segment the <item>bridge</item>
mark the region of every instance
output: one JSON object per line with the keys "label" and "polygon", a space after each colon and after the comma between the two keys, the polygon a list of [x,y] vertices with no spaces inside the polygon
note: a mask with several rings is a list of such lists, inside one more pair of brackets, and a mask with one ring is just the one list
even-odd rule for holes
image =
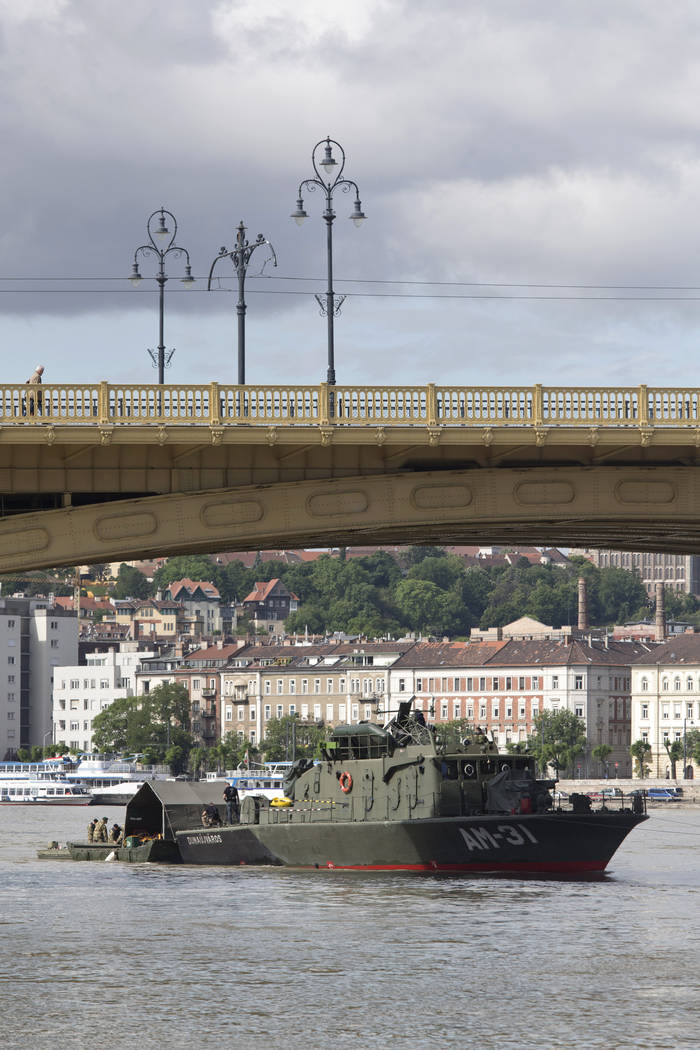
{"label": "bridge", "polygon": [[644,387],[452,386],[206,385],[101,384],[0,385],[0,572],[181,553],[377,543],[521,543],[685,552],[700,551],[700,389]]}

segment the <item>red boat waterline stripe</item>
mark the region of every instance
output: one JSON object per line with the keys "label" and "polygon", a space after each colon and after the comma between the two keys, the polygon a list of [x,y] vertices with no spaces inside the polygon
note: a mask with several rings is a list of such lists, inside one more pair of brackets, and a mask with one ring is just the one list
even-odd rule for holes
{"label": "red boat waterline stripe", "polygon": [[572,874],[604,871],[608,861],[537,862],[533,861],[529,862],[471,863],[441,863],[434,861],[420,864],[375,864],[359,865],[326,863],[311,866],[316,869],[369,871],[455,872],[532,872],[562,874]]}

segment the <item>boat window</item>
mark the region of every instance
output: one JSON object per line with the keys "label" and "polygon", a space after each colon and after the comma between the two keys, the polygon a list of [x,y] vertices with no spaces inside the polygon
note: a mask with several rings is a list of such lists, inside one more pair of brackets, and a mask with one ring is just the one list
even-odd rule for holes
{"label": "boat window", "polygon": [[496,771],[495,760],[492,758],[481,758],[480,761],[480,771],[482,775],[492,774]]}
{"label": "boat window", "polygon": [[457,761],[449,761],[443,760],[441,764],[441,771],[444,779],[455,780],[458,778],[458,765]]}
{"label": "boat window", "polygon": [[54,795],[55,793],[55,789],[53,788],[47,788],[46,791],[47,795]]}

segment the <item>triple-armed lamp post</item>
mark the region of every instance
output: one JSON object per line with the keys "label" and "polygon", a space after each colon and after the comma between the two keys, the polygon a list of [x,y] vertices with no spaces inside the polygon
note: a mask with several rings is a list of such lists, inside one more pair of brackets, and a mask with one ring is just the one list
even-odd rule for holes
{"label": "triple-armed lamp post", "polygon": [[[175,350],[166,355],[164,341],[164,290],[168,277],[165,271],[165,258],[171,254],[176,258],[182,257],[186,258],[185,277],[181,279],[186,288],[191,288],[195,280],[192,276],[189,253],[175,243],[177,231],[177,223],[173,214],[162,207],[152,213],[147,222],[147,231],[149,243],[140,246],[135,250],[130,282],[137,287],[142,279],[138,264],[139,255],[154,255],[158,262],[156,278],[159,288],[159,344],[156,352],[147,349],[154,365],[158,370],[158,383],[163,386],[165,368],[170,362]],[[171,229],[166,223],[166,219],[170,221]]]}
{"label": "triple-armed lamp post", "polygon": [[[362,211],[358,186],[354,181],[344,178],[345,154],[339,143],[327,137],[316,144],[312,152],[312,164],[315,176],[304,180],[299,184],[297,206],[291,216],[300,226],[308,216],[305,210],[302,192],[305,188],[313,192],[319,187],[325,195],[326,206],[323,215],[327,228],[327,261],[328,283],[325,300],[319,295],[315,296],[327,318],[328,344],[328,360],[327,383],[334,386],[336,380],[334,362],[334,315],[339,312],[345,297],[341,296],[336,302],[333,287],[332,226],[335,215],[333,208],[333,195],[336,189],[341,188],[346,193],[354,190],[355,196],[353,213],[349,216],[357,227],[366,217]],[[340,155],[340,163],[333,157],[333,147],[337,147]],[[317,160],[321,148],[324,156]]]}
{"label": "triple-armed lamp post", "polygon": [[244,294],[245,280],[250,259],[254,251],[263,245],[267,245],[271,251],[274,267],[278,265],[273,245],[260,233],[252,244],[245,238],[246,228],[242,220],[237,228],[235,247],[231,250],[221,247],[219,254],[214,260],[209,273],[208,290],[211,290],[213,274],[216,265],[222,258],[230,258],[233,263],[238,279],[238,299],[236,307],[238,322],[238,385],[245,385],[245,322],[246,306]]}

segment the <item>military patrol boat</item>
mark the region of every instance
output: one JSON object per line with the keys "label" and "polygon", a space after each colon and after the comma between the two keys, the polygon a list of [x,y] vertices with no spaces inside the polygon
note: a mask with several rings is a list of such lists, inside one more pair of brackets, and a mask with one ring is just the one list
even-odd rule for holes
{"label": "military patrol boat", "polygon": [[632,807],[612,810],[605,805],[594,811],[586,796],[572,796],[568,808],[555,807],[551,792],[555,781],[537,779],[532,756],[499,753],[495,743],[479,730],[455,748],[442,743],[437,729],[427,727],[411,710],[408,701],[386,728],[367,723],[336,727],[322,750],[322,762],[296,761],[285,782],[285,801],[251,796],[243,800],[239,825],[177,830],[175,836],[183,863],[207,865],[280,865],[311,869],[398,870],[421,872],[601,875],[627,834],[646,817],[641,795],[634,798]]}

